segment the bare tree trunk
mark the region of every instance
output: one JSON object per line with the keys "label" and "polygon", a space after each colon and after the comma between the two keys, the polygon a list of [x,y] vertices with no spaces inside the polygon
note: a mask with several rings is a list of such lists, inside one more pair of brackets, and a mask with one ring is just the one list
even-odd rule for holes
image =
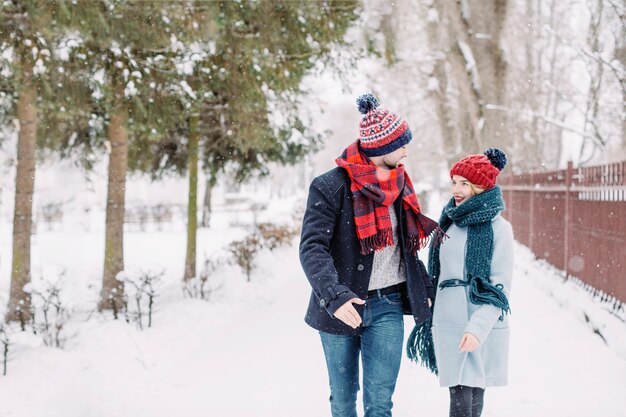
{"label": "bare tree trunk", "polygon": [[483,150],[482,127],[484,120],[484,111],[483,107],[485,103],[481,96],[482,82],[472,47],[470,38],[471,34],[466,15],[469,9],[465,1],[446,0],[441,2],[437,2],[437,6],[441,14],[443,27],[447,29],[447,33],[442,34],[444,49],[447,55],[447,60],[450,66],[450,73],[457,91],[455,125],[458,126],[461,145],[460,153],[475,153]]}
{"label": "bare tree trunk", "polygon": [[188,200],[187,242],[184,280],[186,281],[196,276],[196,252],[197,230],[197,200],[198,178],[198,145],[199,139],[198,124],[199,114],[192,114],[190,117],[190,128],[188,152],[189,185]]}
{"label": "bare tree trunk", "polygon": [[30,269],[30,253],[32,218],[32,206],[36,163],[35,158],[37,123],[37,111],[35,105],[36,92],[32,84],[32,68],[26,67],[24,71],[24,83],[21,90],[17,106],[17,114],[19,122],[15,199],[13,230],[13,253],[10,295],[6,317],[6,321],[21,321],[22,324],[30,319],[31,315],[30,309],[31,301],[30,295],[23,290],[25,285],[31,282]]}
{"label": "bare tree trunk", "polygon": [[[502,99],[509,103],[510,108],[530,112],[534,115],[543,115],[540,108],[542,95],[541,87],[543,78],[540,58],[544,53],[545,47],[538,29],[542,27],[541,12],[541,0],[528,0],[525,4],[519,21],[512,23],[516,29],[524,32],[520,39],[524,46],[524,66],[515,67],[506,74],[513,85],[513,93]],[[509,137],[514,138],[508,145],[512,157],[509,161],[512,171],[518,170],[523,172],[534,171],[541,168],[544,156],[541,152],[542,135],[540,129],[541,117],[532,117],[529,122],[512,111],[506,123]],[[516,85],[520,80],[528,80],[527,85]]]}
{"label": "bare tree trunk", "polygon": [[384,53],[386,62],[388,66],[392,65],[397,62],[396,51],[396,35],[394,29],[393,22],[393,6],[391,7],[392,11],[388,13],[383,15],[381,21],[381,30],[384,35],[385,41],[385,49]]}
{"label": "bare tree trunk", "polygon": [[208,173],[205,183],[205,193],[203,201],[203,206],[202,210],[203,212],[202,217],[202,221],[201,223],[202,227],[210,227],[211,216],[212,212],[212,194],[215,183],[215,179],[208,177]]}
{"label": "bare tree trunk", "polygon": [[[590,79],[586,106],[584,126],[584,131],[595,137],[595,143],[588,138],[584,138],[579,155],[579,165],[584,165],[595,156],[596,147],[600,144],[604,145],[604,141],[601,136],[596,122],[599,114],[599,109],[600,91],[602,83],[604,66],[600,61],[596,61],[595,68],[588,68]],[[602,20],[603,4],[602,0],[597,0],[594,8],[590,6],[591,12],[587,41],[592,51],[599,53],[600,49],[599,33]],[[584,155],[587,142],[593,150],[589,155]]]}
{"label": "bare tree trunk", "polygon": [[[621,29],[618,43],[616,47],[615,54],[616,59],[621,63],[622,68],[626,68],[626,25],[623,25]],[[626,117],[622,117],[621,130],[621,141],[622,149],[626,151]],[[623,101],[622,110],[622,114],[626,115],[626,89],[622,89],[622,95]]]}
{"label": "bare tree trunk", "polygon": [[456,111],[456,125],[459,126],[462,145],[461,153],[474,152],[482,152],[487,145],[494,146],[507,147],[508,136],[505,132],[506,126],[504,113],[495,111],[489,112],[485,109],[487,104],[493,104],[499,106],[507,104],[505,95],[507,67],[500,44],[501,31],[507,15],[507,4],[505,0],[443,0],[435,3],[442,20],[441,24],[445,31],[439,35],[443,38],[442,48],[447,54],[447,59],[455,86],[458,92]]}
{"label": "bare tree trunk", "polygon": [[[507,136],[505,132],[505,113],[485,111],[485,104],[506,105],[505,95],[507,67],[503,52],[500,46],[500,39],[503,25],[506,19],[507,11],[506,0],[462,0],[456,3],[456,11],[458,18],[461,18],[459,36],[458,40],[466,43],[472,52],[474,63],[469,62],[464,54],[466,65],[475,65],[480,82],[477,87],[473,77],[469,80],[473,85],[474,98],[477,102],[479,112],[481,136],[480,151],[487,145],[506,147]],[[468,70],[468,75],[472,72]]]}
{"label": "bare tree trunk", "polygon": [[[626,68],[626,26],[622,26],[622,34],[621,38],[620,45],[615,52],[615,56],[619,61],[622,65],[622,68]],[[622,117],[622,149],[626,149],[626,117]],[[622,107],[622,114],[626,114],[626,88],[622,88],[622,103],[624,103]]]}
{"label": "bare tree trunk", "polygon": [[111,148],[109,159],[106,217],[105,250],[104,269],[102,290],[100,295],[99,310],[112,309],[116,317],[123,305],[124,284],[116,279],[118,273],[124,270],[123,237],[125,202],[125,185],[128,163],[128,134],[126,128],[128,113],[124,105],[120,105],[112,112],[108,133],[108,138]]}
{"label": "bare tree trunk", "polygon": [[[555,35],[551,34],[548,48],[551,48],[550,55],[550,63],[548,68],[549,74],[549,85],[554,87],[548,93],[545,107],[544,114],[555,119],[559,120],[558,108],[560,103],[557,94],[558,89],[557,84],[557,78],[562,77],[557,65],[559,45]],[[540,154],[544,156],[548,161],[552,161],[553,165],[550,168],[555,170],[559,168],[562,149],[562,133],[560,129],[556,128],[551,124],[544,121],[542,131],[542,140],[540,144]],[[557,0],[551,0],[550,5],[550,12],[549,23],[550,27],[556,27],[560,14],[557,8]],[[558,144],[556,156],[546,157],[551,153],[547,151],[552,148],[554,143]]]}
{"label": "bare tree trunk", "polygon": [[434,100],[440,133],[442,138],[443,150],[446,157],[447,166],[451,166],[461,155],[457,127],[454,121],[454,111],[451,105],[451,100],[448,94],[448,75],[446,69],[446,57],[443,49],[445,49],[442,37],[445,37],[441,32],[442,27],[441,22],[441,10],[437,10],[433,4],[433,9],[427,13],[433,16],[438,16],[430,19],[427,27],[427,32],[428,38],[436,56],[436,61],[434,65],[432,76],[437,80],[437,89],[431,89],[431,96]]}
{"label": "bare tree trunk", "polygon": [[[486,87],[485,95],[490,104],[502,105],[506,105],[507,101],[507,88],[506,84],[507,76],[507,65],[501,45],[501,38],[502,30],[507,18],[507,0],[493,0],[493,4],[489,6],[489,16],[480,20],[484,24],[479,30],[483,28],[489,31],[490,36],[487,42],[483,46],[489,59],[489,70],[493,72],[493,81],[488,83]],[[485,137],[489,139],[489,144],[506,148],[510,139],[507,116],[507,113],[499,112],[488,113],[485,133]],[[479,65],[484,61],[480,60]]]}

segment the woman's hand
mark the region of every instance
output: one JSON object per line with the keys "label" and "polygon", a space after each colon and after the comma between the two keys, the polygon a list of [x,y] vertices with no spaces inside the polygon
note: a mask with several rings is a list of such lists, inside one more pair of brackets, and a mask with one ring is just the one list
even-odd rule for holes
{"label": "woman's hand", "polygon": [[480,346],[480,342],[476,336],[471,333],[465,332],[462,338],[459,346],[460,352],[471,352]]}

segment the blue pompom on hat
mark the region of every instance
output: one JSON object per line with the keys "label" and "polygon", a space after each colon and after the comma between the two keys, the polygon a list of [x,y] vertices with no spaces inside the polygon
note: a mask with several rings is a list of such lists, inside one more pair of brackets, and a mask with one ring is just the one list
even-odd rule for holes
{"label": "blue pompom on hat", "polygon": [[412,138],[412,134],[406,121],[400,116],[385,109],[379,108],[379,100],[372,94],[365,94],[358,97],[356,101],[358,109],[364,115],[359,125],[359,143],[361,152],[369,157],[386,155],[408,144]]}
{"label": "blue pompom on hat", "polygon": [[501,149],[497,148],[488,148],[483,154],[490,160],[493,165],[501,171],[503,170],[507,163],[507,158],[505,153]]}

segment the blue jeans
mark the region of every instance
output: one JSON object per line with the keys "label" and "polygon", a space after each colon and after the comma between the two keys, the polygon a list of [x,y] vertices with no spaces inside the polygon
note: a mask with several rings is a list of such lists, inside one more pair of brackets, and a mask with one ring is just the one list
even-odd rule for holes
{"label": "blue jeans", "polygon": [[378,294],[367,298],[363,313],[362,332],[360,336],[345,336],[320,332],[329,375],[331,412],[333,417],[357,417],[356,408],[356,400],[359,387],[359,355],[362,355],[363,377],[363,404],[365,412],[364,417],[391,417],[392,399],[401,362],[404,330],[401,293],[394,293],[387,295]]}

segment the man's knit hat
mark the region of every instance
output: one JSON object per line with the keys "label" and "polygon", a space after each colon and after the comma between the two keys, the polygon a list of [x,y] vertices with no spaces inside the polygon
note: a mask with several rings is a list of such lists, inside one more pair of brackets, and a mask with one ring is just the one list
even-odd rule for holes
{"label": "man's knit hat", "polygon": [[487,190],[495,186],[498,174],[505,166],[507,162],[506,154],[501,150],[497,148],[489,148],[482,154],[471,155],[464,158],[454,164],[450,171],[450,178],[454,175],[459,175],[469,180],[470,182]]}
{"label": "man's knit hat", "polygon": [[376,97],[371,94],[365,94],[358,97],[356,101],[360,112],[365,115],[361,120],[359,127],[359,146],[362,153],[369,157],[388,154],[406,145],[413,138],[407,122],[402,117],[387,110],[378,108],[379,103]]}

